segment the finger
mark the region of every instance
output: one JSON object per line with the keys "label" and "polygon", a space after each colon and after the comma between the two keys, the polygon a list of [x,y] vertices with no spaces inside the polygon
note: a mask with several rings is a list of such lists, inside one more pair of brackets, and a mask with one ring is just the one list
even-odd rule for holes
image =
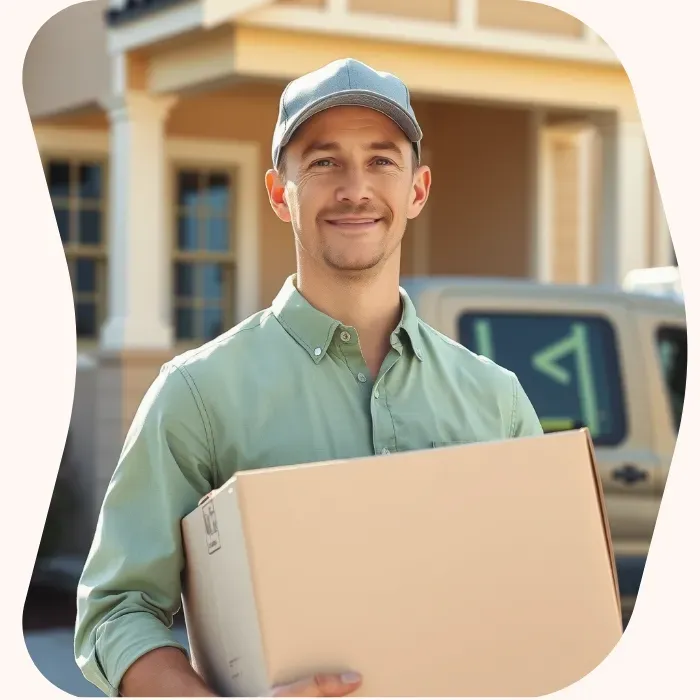
{"label": "finger", "polygon": [[355,691],[361,685],[361,678],[358,674],[350,672],[342,674],[317,674],[290,684],[273,688],[272,697],[343,697]]}

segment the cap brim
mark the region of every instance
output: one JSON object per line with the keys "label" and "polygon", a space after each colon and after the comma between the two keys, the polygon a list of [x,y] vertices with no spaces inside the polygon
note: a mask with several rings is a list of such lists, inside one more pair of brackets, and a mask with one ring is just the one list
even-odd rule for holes
{"label": "cap brim", "polygon": [[412,143],[417,145],[422,138],[422,132],[417,122],[408,112],[395,102],[370,91],[360,90],[347,90],[322,98],[312,103],[298,115],[285,131],[284,135],[279,145],[280,150],[287,145],[292,137],[299,127],[315,115],[332,107],[345,106],[360,106],[369,108],[381,113],[394,121]]}

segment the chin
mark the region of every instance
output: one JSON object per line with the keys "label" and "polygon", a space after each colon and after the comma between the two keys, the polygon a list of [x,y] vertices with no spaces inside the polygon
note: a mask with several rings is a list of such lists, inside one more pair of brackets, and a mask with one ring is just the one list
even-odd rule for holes
{"label": "chin", "polygon": [[382,261],[382,257],[376,258],[369,259],[355,258],[326,258],[327,264],[334,269],[343,272],[358,273],[374,269],[380,265]]}

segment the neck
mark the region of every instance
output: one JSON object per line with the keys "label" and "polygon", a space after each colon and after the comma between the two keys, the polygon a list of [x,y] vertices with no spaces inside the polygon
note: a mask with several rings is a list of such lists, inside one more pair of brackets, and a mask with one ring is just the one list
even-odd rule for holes
{"label": "neck", "polygon": [[348,326],[354,327],[358,334],[364,358],[372,372],[376,374],[390,347],[390,336],[400,321],[402,306],[399,292],[400,256],[397,250],[397,255],[388,260],[381,270],[361,275],[348,274],[299,261],[297,267],[296,287],[308,302],[318,310]]}

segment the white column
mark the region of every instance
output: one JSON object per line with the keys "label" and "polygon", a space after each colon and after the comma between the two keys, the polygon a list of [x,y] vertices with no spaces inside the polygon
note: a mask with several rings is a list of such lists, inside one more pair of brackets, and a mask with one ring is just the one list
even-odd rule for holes
{"label": "white column", "polygon": [[583,284],[591,284],[593,280],[594,229],[592,222],[591,210],[594,204],[592,193],[594,178],[593,168],[592,164],[595,132],[591,125],[582,129],[578,135],[578,158],[579,172],[578,177],[579,189],[578,198],[579,210],[578,214],[579,224],[579,235],[578,268],[579,282]]}
{"label": "white column", "polygon": [[549,194],[547,190],[546,165],[545,160],[546,156],[543,135],[546,113],[539,109],[534,109],[530,112],[529,119],[528,150],[529,176],[528,185],[529,190],[528,207],[528,213],[530,224],[530,277],[534,280],[544,282],[548,279],[550,266],[548,243],[549,232],[544,225],[546,218],[544,210],[549,205]]}
{"label": "white column", "polygon": [[648,151],[641,121],[630,117],[624,118],[618,115],[615,119],[606,120],[600,124],[602,147],[602,185],[603,191],[601,231],[600,268],[603,283],[619,285],[630,270],[647,266],[648,237],[650,229],[649,215],[650,179]]}
{"label": "white column", "polygon": [[461,29],[471,32],[475,29],[477,22],[478,0],[456,0],[456,25]]}
{"label": "white column", "polygon": [[107,320],[102,329],[101,346],[106,350],[143,349],[163,349],[171,346],[173,336],[170,310],[170,245],[171,225],[169,219],[170,206],[166,199],[166,168],[164,126],[165,120],[175,101],[173,97],[156,97],[137,92],[127,92],[110,104],[111,136],[110,159],[110,219],[109,242],[110,263]]}
{"label": "white column", "polygon": [[[531,168],[533,187],[531,198],[531,217],[534,244],[531,264],[533,277],[542,282],[560,281],[556,263],[561,251],[561,232],[556,228],[557,214],[561,207],[575,207],[575,237],[577,268],[572,282],[587,284],[592,281],[592,253],[594,245],[591,217],[593,175],[592,162],[594,129],[588,121],[576,120],[548,125],[541,115],[534,112],[531,118],[531,141],[537,148],[531,159]],[[557,171],[557,149],[562,147],[574,153],[577,171],[574,176],[577,190],[573,204],[563,197]]]}
{"label": "white column", "polygon": [[326,11],[333,15],[344,16],[346,15],[348,11],[347,0],[328,0],[326,4]]}
{"label": "white column", "polygon": [[674,252],[672,242],[660,192],[656,181],[653,188],[654,204],[653,209],[654,215],[653,226],[654,248],[654,265],[661,267],[671,266],[674,262],[673,257]]}

